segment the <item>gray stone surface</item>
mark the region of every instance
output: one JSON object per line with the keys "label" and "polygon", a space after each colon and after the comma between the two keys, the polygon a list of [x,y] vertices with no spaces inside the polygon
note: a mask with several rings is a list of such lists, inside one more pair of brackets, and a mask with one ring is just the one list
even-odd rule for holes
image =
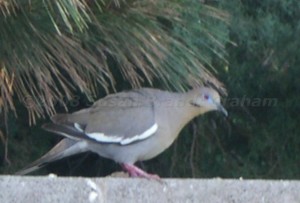
{"label": "gray stone surface", "polygon": [[220,203],[227,202],[234,203],[261,202],[300,203],[300,181],[260,180],[243,180],[221,179],[165,179],[161,182],[151,180],[132,178],[90,178],[60,177],[46,176],[42,177],[18,176],[0,176],[0,203],[18,202],[31,203],[48,203],[61,202],[65,203],[86,202],[110,202],[124,203],[127,202],[141,202],[145,203],[150,202],[180,202],[178,203],[191,202]]}

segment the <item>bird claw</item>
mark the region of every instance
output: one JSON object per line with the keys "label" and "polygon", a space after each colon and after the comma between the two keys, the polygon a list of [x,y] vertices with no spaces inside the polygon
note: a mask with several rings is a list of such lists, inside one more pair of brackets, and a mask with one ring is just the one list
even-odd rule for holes
{"label": "bird claw", "polygon": [[128,172],[128,174],[132,177],[139,177],[148,179],[152,179],[160,181],[161,180],[159,176],[155,174],[150,174],[144,171],[136,166],[132,164],[122,164],[123,169]]}

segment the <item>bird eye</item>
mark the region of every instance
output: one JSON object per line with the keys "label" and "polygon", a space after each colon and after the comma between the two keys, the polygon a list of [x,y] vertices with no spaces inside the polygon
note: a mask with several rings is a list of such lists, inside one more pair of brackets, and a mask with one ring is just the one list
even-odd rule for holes
{"label": "bird eye", "polygon": [[205,94],[204,97],[205,100],[208,100],[209,98],[209,96]]}

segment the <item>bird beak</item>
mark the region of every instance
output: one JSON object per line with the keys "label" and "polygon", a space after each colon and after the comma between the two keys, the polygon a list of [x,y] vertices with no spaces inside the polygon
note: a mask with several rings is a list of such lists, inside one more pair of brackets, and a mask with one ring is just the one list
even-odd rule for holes
{"label": "bird beak", "polygon": [[227,118],[228,114],[228,113],[226,109],[220,104],[217,105],[217,110],[222,112]]}

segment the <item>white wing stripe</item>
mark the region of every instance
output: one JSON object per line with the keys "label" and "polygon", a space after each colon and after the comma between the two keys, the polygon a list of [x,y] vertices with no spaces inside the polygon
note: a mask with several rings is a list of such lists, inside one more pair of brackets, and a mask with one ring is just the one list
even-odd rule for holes
{"label": "white wing stripe", "polygon": [[90,138],[100,142],[115,143],[121,142],[123,138],[124,137],[112,136],[108,136],[103,133],[86,133],[86,135]]}
{"label": "white wing stripe", "polygon": [[135,141],[145,139],[149,137],[154,134],[157,130],[158,126],[156,122],[153,126],[140,135],[136,135],[132,137],[124,139],[119,143],[122,145],[124,145],[129,144]]}
{"label": "white wing stripe", "polygon": [[156,123],[144,132],[142,134],[127,138],[124,139],[124,136],[118,136],[106,135],[103,133],[96,133],[98,132],[90,133],[86,133],[86,135],[90,138],[95,140],[99,142],[112,143],[119,143],[122,145],[130,144],[131,143],[135,141],[145,139],[149,137],[155,133],[157,131],[158,127],[157,123]]}
{"label": "white wing stripe", "polygon": [[74,126],[78,131],[83,132],[83,130],[80,125],[81,124],[75,123],[74,122]]}

